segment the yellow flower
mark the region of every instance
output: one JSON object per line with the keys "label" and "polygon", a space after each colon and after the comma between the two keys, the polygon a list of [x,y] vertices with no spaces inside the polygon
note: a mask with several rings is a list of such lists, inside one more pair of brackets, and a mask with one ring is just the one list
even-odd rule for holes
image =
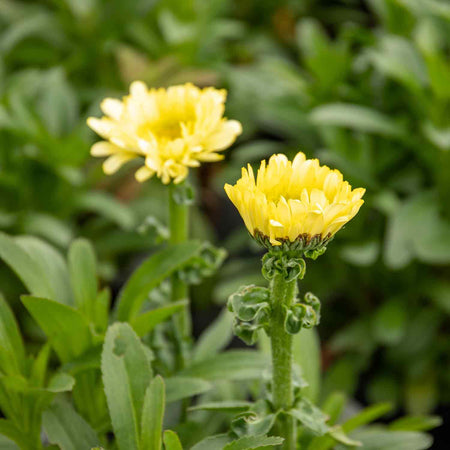
{"label": "yellow flower", "polygon": [[332,170],[326,166],[320,166],[318,159],[307,159],[303,153],[299,152],[291,163],[284,154],[272,155],[268,164],[263,160],[257,174],[256,181],[251,166],[242,169],[242,176],[234,186],[225,185],[225,192],[241,214],[249,233],[267,246],[278,246],[285,243],[297,243],[299,250],[314,249],[329,241],[337,231],[356,215],[363,202],[362,197],[366,190],[362,188],[353,189],[338,170]]}
{"label": "yellow flower", "polygon": [[231,145],[242,131],[241,123],[223,118],[226,91],[212,88],[201,89],[191,84],[170,87],[166,89],[150,89],[141,81],[131,83],[129,95],[120,100],[107,98],[101,103],[101,108],[106,116],[100,119],[91,117],[86,123],[105,140],[94,144],[91,150],[92,156],[108,156],[103,165],[104,173],[113,174],[126,162],[132,159],[142,157],[146,163],[135,174],[137,180],[143,182],[155,174],[166,184],[172,181],[179,183],[187,177],[189,167],[197,167],[202,162],[210,162],[220,160],[223,156],[218,153]]}

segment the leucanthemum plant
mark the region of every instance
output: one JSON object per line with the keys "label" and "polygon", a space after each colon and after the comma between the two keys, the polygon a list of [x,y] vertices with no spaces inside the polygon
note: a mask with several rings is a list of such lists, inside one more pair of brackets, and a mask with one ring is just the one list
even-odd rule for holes
{"label": "leucanthemum plant", "polygon": [[[169,185],[169,197],[170,243],[176,245],[187,241],[189,237],[189,205],[193,203],[192,189],[186,180],[190,168],[195,168],[206,162],[214,162],[223,159],[222,151],[232,145],[243,129],[238,121],[224,118],[226,90],[209,87],[201,89],[189,83],[165,88],[148,88],[141,80],[131,83],[129,95],[124,96],[122,100],[107,98],[101,102],[101,108],[105,115],[101,119],[90,117],[87,122],[90,128],[105,139],[92,145],[91,154],[98,157],[107,157],[103,164],[103,169],[106,174],[113,174],[127,162],[136,159],[142,161],[142,165],[134,175],[139,182],[143,182],[154,176],[158,177],[165,185]],[[191,323],[188,304],[183,313],[175,317],[174,337],[177,350],[177,365],[180,370],[185,366],[191,338]],[[209,272],[220,265],[224,257],[224,250],[214,248],[206,243],[202,249],[203,263],[195,262],[195,272]],[[186,274],[195,279],[190,269],[172,275],[172,302],[188,301],[188,282]]]}
{"label": "leucanthemum plant", "polygon": [[302,398],[300,389],[294,389],[292,366],[293,336],[303,328],[311,328],[320,322],[320,302],[312,293],[306,293],[302,300],[298,298],[297,280],[304,277],[306,267],[305,258],[316,258],[325,252],[327,245],[338,231],[356,215],[363,203],[364,188],[353,189],[340,172],[321,165],[317,159],[307,159],[300,151],[291,163],[284,154],[273,155],[268,162],[262,161],[256,177],[250,165],[242,170],[242,176],[234,186],[225,185],[225,191],[240,213],[248,230],[253,238],[267,249],[263,262],[262,274],[270,283],[270,289],[253,286],[244,287],[230,297],[228,304],[230,310],[235,313],[234,332],[248,344],[256,343],[259,329],[264,329],[271,340],[272,372],[270,403],[277,416],[277,433],[284,438],[283,449],[295,450],[297,446],[297,422],[305,418],[305,410],[312,416],[320,414]]}

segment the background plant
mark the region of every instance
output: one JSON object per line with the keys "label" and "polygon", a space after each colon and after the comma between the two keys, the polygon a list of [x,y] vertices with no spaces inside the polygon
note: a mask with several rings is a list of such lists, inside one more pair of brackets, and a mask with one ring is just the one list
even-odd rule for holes
{"label": "background plant", "polygon": [[[327,312],[322,318],[321,337],[325,379],[321,397],[338,388],[364,402],[388,399],[411,412],[446,411],[449,391],[447,318],[449,313],[448,263],[449,259],[448,213],[448,142],[449,10],[445,1],[384,0],[380,1],[243,1],[171,2],[1,1],[0,6],[0,227],[11,234],[29,233],[43,238],[65,252],[74,236],[90,237],[96,250],[101,278],[110,280],[115,293],[147,250],[164,239],[164,197],[155,182],[138,189],[126,170],[106,181],[97,162],[87,160],[91,136],[84,123],[86,116],[99,114],[95,107],[105,95],[121,95],[131,80],[139,78],[154,86],[189,81],[202,85],[223,85],[229,89],[228,115],[241,121],[246,132],[226,163],[202,170],[197,186],[200,208],[193,219],[196,235],[210,237],[229,251],[231,257],[215,280],[219,281],[213,293],[211,278],[194,290],[195,314],[194,330],[198,335],[212,315],[211,296],[220,304],[241,285],[261,282],[256,249],[251,248],[235,214],[218,207],[223,183],[237,180],[241,166],[279,151],[292,155],[300,149],[341,169],[354,184],[367,186],[366,208],[348,231],[343,230],[325,259],[311,264],[304,288],[318,294]],[[17,301],[24,290],[4,265],[0,273],[1,290],[16,312],[27,345],[34,355],[36,328]],[[318,364],[306,370],[317,372]],[[312,383],[307,389],[319,391]]]}

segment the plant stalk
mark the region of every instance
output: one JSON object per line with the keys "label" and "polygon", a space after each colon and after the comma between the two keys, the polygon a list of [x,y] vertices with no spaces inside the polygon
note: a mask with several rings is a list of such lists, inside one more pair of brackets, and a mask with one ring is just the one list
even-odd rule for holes
{"label": "plant stalk", "polygon": [[[292,353],[293,337],[284,329],[285,306],[289,307],[292,303],[294,299],[296,286],[296,280],[286,282],[282,274],[276,274],[272,281],[271,290],[272,316],[270,326],[271,349],[272,355],[272,369],[273,373],[272,382],[272,387],[273,403],[276,410],[288,410],[293,406],[294,398],[292,380]],[[288,415],[282,414],[279,418],[279,432],[284,439],[282,450],[296,450],[296,430],[294,418]]]}
{"label": "plant stalk", "polygon": [[[169,212],[170,234],[169,243],[176,244],[184,242],[188,240],[189,226],[189,205],[176,202],[176,191],[177,187],[173,182],[169,186]],[[191,323],[189,311],[189,304],[187,304],[184,309],[173,317],[174,329],[178,347],[177,352],[177,363],[178,369],[184,368],[186,363],[184,344],[189,340],[191,332]],[[172,277],[172,301],[176,301],[180,300],[189,299],[187,284],[181,280],[175,273]]]}

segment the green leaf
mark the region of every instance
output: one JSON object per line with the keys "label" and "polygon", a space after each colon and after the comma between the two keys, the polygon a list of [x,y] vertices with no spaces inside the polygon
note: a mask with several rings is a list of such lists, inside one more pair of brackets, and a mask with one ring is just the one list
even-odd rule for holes
{"label": "green leaf", "polygon": [[438,416],[407,416],[398,419],[391,423],[390,422],[389,428],[390,430],[401,431],[426,431],[438,427],[442,424],[442,418]]}
{"label": "green leaf", "polygon": [[135,225],[136,219],[131,209],[119,202],[113,197],[105,192],[95,191],[90,191],[79,196],[76,201],[76,206],[81,210],[94,212],[110,220],[118,225],[125,230],[131,230]]}
{"label": "green leaf", "polygon": [[398,269],[404,267],[415,257],[424,262],[431,264],[444,264],[450,262],[450,228],[440,213],[440,208],[437,193],[432,191],[426,191],[413,196],[407,200],[393,212],[389,219],[386,235],[384,260],[387,266],[394,269]]}
{"label": "green leaf", "polygon": [[47,390],[56,393],[70,391],[73,387],[75,383],[75,379],[70,375],[62,372],[54,374],[48,383]]}
{"label": "green leaf", "polygon": [[75,450],[88,449],[94,446],[100,445],[100,441],[96,433],[91,427],[73,408],[69,402],[59,402],[54,404],[44,412],[42,418],[43,422],[43,426],[50,442],[59,446],[63,450]]}
{"label": "green leaf", "polygon": [[48,338],[50,343],[55,350],[62,363],[65,363],[85,352],[92,345],[92,338],[88,323],[84,317],[77,311],[71,307],[49,299],[30,296],[22,296],[21,299],[27,309],[42,329]]}
{"label": "green leaf", "polygon": [[129,325],[124,323],[117,323],[110,326],[106,334],[101,363],[103,382],[109,410],[114,431],[120,450],[139,450],[140,432],[138,427],[146,391],[152,377],[152,373],[148,351],[140,341],[138,337]]}
{"label": "green leaf", "polygon": [[[52,293],[50,297],[44,296],[45,297],[71,306],[74,304],[67,264],[60,252],[47,243],[33,236],[19,236],[14,239],[30,256],[41,268],[43,274]],[[37,295],[32,292],[30,294]]]}
{"label": "green leaf", "polygon": [[387,345],[394,345],[400,342],[406,331],[407,321],[408,317],[402,301],[394,299],[392,299],[385,302],[375,313],[373,320],[373,332],[375,337],[379,343]]}
{"label": "green leaf", "polygon": [[137,316],[142,305],[149,292],[197,253],[201,247],[201,243],[196,241],[190,241],[183,243],[169,246],[151,256],[134,272],[121,291],[119,298],[117,310],[117,316],[119,320],[126,321],[132,319]]}
{"label": "green leaf", "polygon": [[391,431],[383,429],[380,427],[368,427],[368,428],[356,431],[352,434],[352,438],[361,442],[363,450],[424,450],[430,448],[433,442],[432,437],[424,433],[400,431]]}
{"label": "green leaf", "polygon": [[176,313],[182,310],[188,304],[187,300],[181,300],[172,303],[143,313],[131,319],[130,322],[131,325],[137,334],[142,337],[151,331],[157,325],[163,322]]}
{"label": "green leaf", "polygon": [[172,402],[203,393],[211,389],[212,385],[208,382],[202,379],[198,378],[187,377],[181,376],[176,376],[165,379],[166,391],[166,402]]}
{"label": "green leaf", "polygon": [[0,293],[0,366],[3,373],[10,375],[23,373],[25,362],[25,351],[23,341],[15,318],[8,304]]}
{"label": "green leaf", "polygon": [[315,328],[310,329],[304,329],[293,337],[293,354],[294,360],[301,368],[301,374],[308,384],[308,386],[303,389],[302,393],[307,397],[313,401],[317,401],[320,392],[321,376],[321,360],[319,336]]}
{"label": "green leaf", "polygon": [[322,406],[322,410],[329,418],[327,422],[330,426],[337,422],[341,415],[346,403],[347,397],[342,393],[338,391],[329,395],[325,401]]}
{"label": "green leaf", "polygon": [[97,266],[95,252],[90,242],[84,239],[77,239],[70,246],[68,254],[68,261],[71,283],[75,298],[75,302],[78,308],[82,311],[92,320],[94,315],[94,306],[97,296]]}
{"label": "green leaf", "polygon": [[346,435],[341,426],[337,425],[330,429],[328,434],[336,441],[343,444],[347,446],[358,447],[362,446],[362,442],[352,439]]}
{"label": "green leaf", "polygon": [[42,213],[29,213],[27,216],[24,226],[24,233],[41,238],[59,248],[66,248],[72,239],[72,232],[69,225],[65,222],[50,215]]}
{"label": "green leaf", "polygon": [[11,440],[5,436],[1,435],[0,436],[0,450],[20,450],[18,446]]}
{"label": "green leaf", "polygon": [[166,430],[164,433],[164,437],[163,439],[165,447],[165,450],[183,450],[182,446],[177,434],[174,432],[170,430]]}
{"label": "green leaf", "polygon": [[246,411],[252,407],[253,403],[245,401],[237,401],[229,400],[231,401],[214,402],[202,403],[195,406],[189,408],[190,411],[204,410],[209,411],[218,411],[232,413],[237,413],[241,412]]}
{"label": "green leaf", "polygon": [[371,133],[393,138],[399,138],[405,135],[404,129],[399,125],[393,122],[391,118],[371,108],[355,104],[334,103],[319,106],[312,110],[310,114],[310,119],[314,125],[339,126],[344,127],[367,133]]}
{"label": "green leaf", "polygon": [[269,363],[267,356],[259,352],[248,350],[230,350],[199,362],[193,364],[189,367],[183,370],[180,374],[182,376],[201,378],[208,380],[239,380],[256,379],[260,378],[263,370],[267,369]]}
{"label": "green leaf", "polygon": [[379,37],[380,48],[376,50],[370,50],[369,55],[378,70],[386,75],[399,81],[406,86],[415,90],[420,89],[428,83],[427,69],[422,58],[412,43],[406,38],[399,36],[386,34]]}
{"label": "green leaf", "polygon": [[291,409],[286,412],[302,423],[306,427],[314,433],[318,435],[324,435],[329,429],[326,423],[327,417],[321,410],[310,401],[306,398],[301,398],[299,402]]}
{"label": "green leaf", "polygon": [[228,444],[223,447],[223,450],[248,450],[274,446],[279,445],[283,443],[284,439],[280,437],[260,435],[261,436],[245,436]]}
{"label": "green leaf", "polygon": [[228,345],[233,336],[232,328],[233,318],[233,314],[225,307],[219,317],[202,333],[202,334],[198,340],[193,353],[193,361],[196,362],[206,359],[217,353]]}
{"label": "green leaf", "polygon": [[34,295],[46,297],[52,297],[53,293],[46,276],[41,267],[21,246],[17,244],[15,240],[4,233],[0,232],[0,256],[5,262],[16,274],[21,280],[30,293]]}
{"label": "green leaf", "polygon": [[349,419],[342,426],[342,428],[345,433],[348,433],[358,428],[368,424],[374,421],[383,416],[393,409],[391,403],[380,403],[375,405],[367,407],[362,411]]}
{"label": "green leaf", "polygon": [[5,419],[0,419],[0,434],[3,435],[16,443],[20,449],[29,448],[34,448],[35,446],[34,442],[31,441],[30,438],[14,425],[12,421]]}
{"label": "green leaf", "polygon": [[231,439],[228,434],[218,434],[220,435],[211,436],[206,438],[199,442],[190,449],[192,450],[223,450],[225,445],[230,442]]}
{"label": "green leaf", "polygon": [[43,387],[45,380],[47,372],[47,368],[50,355],[51,347],[49,343],[42,346],[34,360],[31,368],[30,379],[30,383],[35,386],[39,387]]}
{"label": "green leaf", "polygon": [[161,444],[162,431],[164,412],[165,400],[164,383],[162,377],[158,375],[151,382],[146,391],[142,413],[141,430],[141,438],[140,442],[142,450],[146,450],[161,449]]}

